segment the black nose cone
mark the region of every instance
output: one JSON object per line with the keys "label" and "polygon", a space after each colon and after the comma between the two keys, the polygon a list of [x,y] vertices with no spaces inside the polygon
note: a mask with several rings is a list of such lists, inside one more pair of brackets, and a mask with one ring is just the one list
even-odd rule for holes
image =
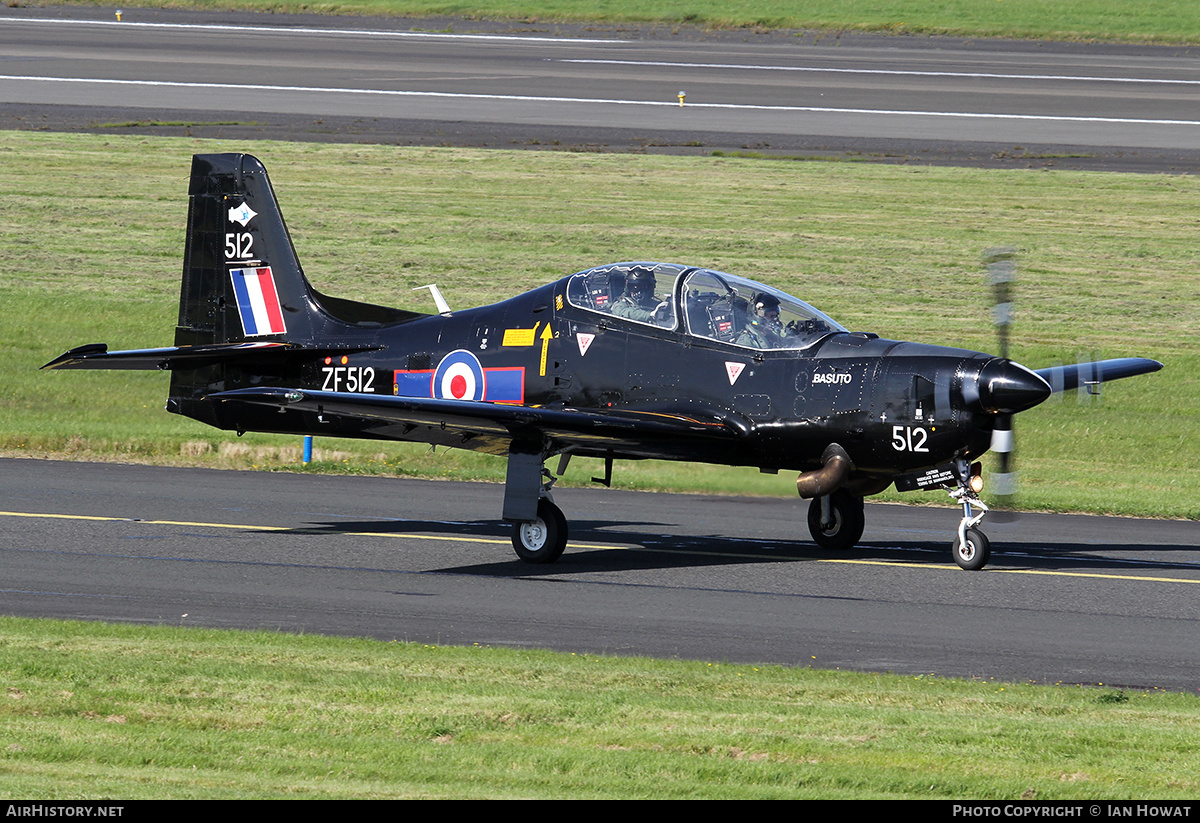
{"label": "black nose cone", "polygon": [[988,362],[980,372],[979,381],[980,404],[985,411],[995,413],[1015,413],[1032,408],[1047,399],[1052,393],[1051,387],[1044,379],[1032,371],[1014,362],[1004,359],[996,359]]}

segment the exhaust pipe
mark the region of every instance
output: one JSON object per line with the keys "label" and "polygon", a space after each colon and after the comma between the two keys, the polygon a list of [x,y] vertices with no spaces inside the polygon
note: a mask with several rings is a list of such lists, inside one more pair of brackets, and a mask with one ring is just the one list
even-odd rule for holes
{"label": "exhaust pipe", "polygon": [[832,443],[825,450],[822,457],[823,465],[821,469],[803,473],[799,475],[796,482],[800,498],[809,499],[829,495],[843,486],[853,468],[853,464],[845,449],[836,443]]}

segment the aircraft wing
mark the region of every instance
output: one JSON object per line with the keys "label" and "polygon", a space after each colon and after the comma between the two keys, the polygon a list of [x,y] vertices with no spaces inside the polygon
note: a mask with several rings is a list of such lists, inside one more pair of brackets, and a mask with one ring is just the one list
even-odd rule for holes
{"label": "aircraft wing", "polygon": [[1162,364],[1154,360],[1143,358],[1120,358],[1072,365],[1052,367],[1036,370],[1037,374],[1047,381],[1053,392],[1061,392],[1112,380],[1155,372],[1162,368]]}
{"label": "aircraft wing", "polygon": [[278,407],[282,410],[298,410],[373,423],[433,427],[468,438],[473,436],[514,438],[524,436],[544,436],[560,442],[594,446],[655,443],[654,450],[690,442],[732,441],[751,433],[748,422],[714,413],[628,410],[584,410],[569,408],[549,408],[488,402],[277,388],[235,389],[210,395],[210,399]]}

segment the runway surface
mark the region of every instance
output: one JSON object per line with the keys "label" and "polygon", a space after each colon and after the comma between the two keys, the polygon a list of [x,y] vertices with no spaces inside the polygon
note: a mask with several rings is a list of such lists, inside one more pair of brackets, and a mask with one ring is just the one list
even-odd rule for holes
{"label": "runway surface", "polygon": [[195,135],[243,140],[259,138],[710,154],[715,151],[911,162],[1193,172],[1200,157],[1200,68],[1195,49],[829,35],[571,27],[278,15],[130,10],[118,24],[109,9],[0,9],[0,127]]}
{"label": "runway surface", "polygon": [[958,518],[955,510],[869,504],[863,545],[841,556],[822,552],[807,538],[801,500],[634,493],[595,488],[558,490],[555,497],[571,522],[571,541],[561,561],[543,568],[518,562],[499,516],[502,489],[499,485],[0,459],[0,613],[21,615],[321,633],[444,644],[468,644],[1025,681],[1193,691],[1200,687],[1200,563],[1196,523],[1030,514],[1011,524],[987,523],[995,553],[988,569],[970,574],[952,565],[947,548]]}

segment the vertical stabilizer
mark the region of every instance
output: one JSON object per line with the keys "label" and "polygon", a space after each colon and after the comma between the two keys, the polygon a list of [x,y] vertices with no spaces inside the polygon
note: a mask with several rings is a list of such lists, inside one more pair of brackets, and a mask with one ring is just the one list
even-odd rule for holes
{"label": "vertical stabilizer", "polygon": [[[193,156],[179,314],[175,335],[176,347],[248,342],[310,342],[322,315],[301,269],[266,172],[260,160],[245,154],[217,154]],[[243,368],[225,361],[197,367],[173,369],[167,409],[221,428],[230,427],[218,415],[218,408],[204,400],[207,394],[246,384],[251,378]]]}
{"label": "vertical stabilizer", "polygon": [[303,274],[265,169],[257,158],[244,154],[195,155],[189,190],[189,208],[176,345],[292,340],[301,341],[312,337],[312,314],[316,310],[312,291]]}

